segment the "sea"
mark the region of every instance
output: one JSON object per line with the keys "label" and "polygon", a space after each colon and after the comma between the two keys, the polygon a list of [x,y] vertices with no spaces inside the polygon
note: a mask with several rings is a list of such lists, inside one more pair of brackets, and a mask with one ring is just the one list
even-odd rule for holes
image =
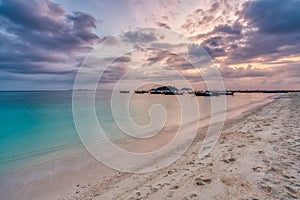
{"label": "sea", "polygon": [[[1,91],[0,97],[0,175],[8,174],[26,168],[33,168],[51,160],[62,160],[75,154],[78,149],[84,149],[74,122],[74,117],[72,111],[72,91]],[[181,119],[181,113],[178,101],[178,97],[183,102],[192,100],[198,102],[200,116],[200,120],[210,119],[211,111],[211,98],[217,99],[222,97],[197,97],[191,94],[185,94],[181,96],[173,96],[161,95],[122,93],[114,92],[114,104],[118,111],[125,105],[119,102],[130,100],[128,104],[130,115],[135,122],[141,126],[147,125],[151,120],[149,113],[149,109],[154,105],[161,105],[169,117],[165,125],[171,127],[179,123]],[[99,121],[108,138],[115,140],[122,140],[127,138],[122,136],[124,134],[115,122],[115,118],[125,121],[120,115],[115,115],[112,111],[112,91],[101,91],[95,93],[95,110]],[[248,94],[236,93],[234,96],[226,96],[226,107],[222,110],[227,113],[227,118],[238,116],[241,113],[263,102],[272,100],[272,94],[254,93]],[[93,91],[81,91],[77,101],[80,101],[84,110],[84,105],[86,98]],[[82,116],[82,120],[85,120],[85,116]]]}

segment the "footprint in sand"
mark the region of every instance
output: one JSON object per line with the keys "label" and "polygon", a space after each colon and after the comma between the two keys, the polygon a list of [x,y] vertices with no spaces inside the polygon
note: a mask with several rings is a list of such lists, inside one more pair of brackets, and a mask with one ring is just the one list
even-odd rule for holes
{"label": "footprint in sand", "polygon": [[167,195],[168,198],[172,198],[173,196],[174,191],[172,191],[170,190]]}
{"label": "footprint in sand", "polygon": [[209,184],[213,181],[209,178],[207,178],[199,177],[195,179],[196,185],[201,186],[208,184]]}
{"label": "footprint in sand", "polygon": [[176,185],[174,186],[173,186],[169,189],[172,191],[174,191],[178,189],[180,187]]}
{"label": "footprint in sand", "polygon": [[172,198],[173,196],[173,192],[174,194],[175,190],[179,189],[179,186],[177,185],[173,186],[172,186],[169,191],[167,195],[168,198]]}
{"label": "footprint in sand", "polygon": [[264,182],[260,182],[259,185],[261,189],[268,193],[271,193],[273,189],[273,188]]}
{"label": "footprint in sand", "polygon": [[264,168],[258,166],[257,167],[253,167],[252,170],[255,172],[262,172],[260,171]]}
{"label": "footprint in sand", "polygon": [[241,144],[243,145],[239,145],[236,147],[241,148],[242,148],[246,146],[247,145]]}
{"label": "footprint in sand", "polygon": [[190,199],[195,199],[197,196],[197,194],[192,194],[188,197],[190,197]]}
{"label": "footprint in sand", "polygon": [[236,159],[234,158],[231,158],[227,159],[223,159],[222,161],[226,163],[232,163],[236,161]]}

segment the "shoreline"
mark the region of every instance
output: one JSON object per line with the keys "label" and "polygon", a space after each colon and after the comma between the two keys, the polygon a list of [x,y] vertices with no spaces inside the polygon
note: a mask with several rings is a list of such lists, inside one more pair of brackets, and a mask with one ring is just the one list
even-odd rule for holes
{"label": "shoreline", "polygon": [[[300,165],[293,153],[288,157],[295,166],[291,168],[291,162],[288,166],[291,170],[282,167],[280,163],[281,159],[277,158],[283,156],[282,152],[277,155],[277,151],[282,144],[280,140],[275,140],[276,137],[285,137],[282,132],[286,133],[285,127],[273,127],[273,125],[279,122],[286,123],[281,118],[288,120],[285,116],[275,116],[280,113],[290,115],[284,109],[294,109],[295,115],[299,117],[299,110],[292,105],[288,108],[284,105],[300,97],[289,97],[282,95],[275,100],[247,111],[237,118],[230,120],[226,122],[221,136],[214,150],[207,156],[201,160],[197,157],[197,149],[202,137],[200,134],[196,137],[188,151],[174,163],[167,167],[156,172],[137,175],[139,174],[120,173],[112,177],[108,177],[100,183],[88,186],[83,189],[79,186],[73,195],[70,199],[85,199],[89,198],[96,199],[173,199],[239,199],[243,198],[258,199],[282,198],[289,199],[295,199],[299,197],[299,176],[293,174],[295,169]],[[295,131],[300,129],[296,122],[296,118],[290,126],[295,126],[293,142],[295,146],[299,145],[298,137]],[[290,185],[286,185],[286,181],[290,181]],[[286,170],[284,175],[282,170]],[[286,135],[289,139],[291,136]]]}
{"label": "shoreline", "polygon": [[[72,161],[68,160],[63,164],[70,165],[70,163],[83,163],[81,167],[77,167],[76,169],[68,168],[64,169],[54,177],[51,178],[51,183],[58,183],[62,189],[58,193],[54,194],[49,191],[57,191],[47,180],[39,181],[46,185],[41,188],[37,187],[35,190],[34,184],[31,186],[25,186],[22,192],[24,199],[33,199],[31,198],[39,199],[43,196],[43,199],[85,199],[89,197],[95,197],[103,195],[103,192],[109,189],[122,180],[124,181],[128,178],[135,176],[128,173],[121,173],[111,169],[103,165],[94,159],[93,159],[85,149],[81,157],[79,156]],[[235,124],[240,122],[244,118],[256,112],[257,109],[261,109],[269,104],[273,102],[274,96],[270,96],[262,102],[258,102],[258,104],[247,109],[239,115],[229,120],[226,115],[226,122],[223,130],[231,126],[230,124]],[[207,126],[200,130],[188,151],[182,156],[185,157],[189,154],[195,155],[190,152],[190,148],[195,148],[194,146],[203,138],[207,128]],[[46,174],[56,173],[54,169],[55,164],[53,164],[51,169]],[[81,160],[84,155],[89,157],[86,159]],[[67,185],[63,183],[74,183],[71,185]],[[180,159],[174,163],[180,162]],[[165,168],[159,171],[165,171]],[[268,100],[272,102],[265,102]],[[43,165],[49,164],[48,162]],[[76,171],[77,168],[80,170]],[[63,173],[67,172],[67,174]]]}

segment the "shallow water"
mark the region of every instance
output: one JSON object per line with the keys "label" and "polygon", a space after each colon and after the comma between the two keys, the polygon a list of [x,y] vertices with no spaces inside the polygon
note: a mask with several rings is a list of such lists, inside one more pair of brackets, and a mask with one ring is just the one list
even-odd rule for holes
{"label": "shallow water", "polygon": [[[48,159],[63,159],[66,155],[71,156],[74,148],[79,149],[83,149],[82,145],[76,130],[72,113],[72,92],[56,92],[0,92],[0,119],[1,123],[0,134],[0,168],[1,174],[12,172],[16,170],[40,164]],[[216,105],[222,105],[223,101],[220,97],[196,97],[192,95],[174,96],[152,95],[147,94],[139,95],[132,95],[128,105],[126,101],[129,94],[115,93],[114,116],[112,115],[110,92],[98,92],[96,95],[96,113],[100,124],[107,136],[112,139],[122,140],[127,137],[115,123],[114,118],[126,124],[133,122],[124,115],[117,112],[126,106],[130,108],[130,115],[133,121],[139,126],[145,126],[151,122],[151,118],[149,114],[149,110],[154,104],[163,106],[157,110],[158,115],[151,113],[154,121],[160,117],[164,118],[165,113],[167,117],[164,126],[168,129],[182,123],[182,114],[179,102],[188,103],[197,101],[201,119],[209,119],[211,115],[211,100],[214,98]],[[230,110],[229,115],[235,115],[256,103],[260,102],[272,95],[268,94],[238,94],[226,97],[226,102],[227,108],[220,107],[215,111],[220,112]],[[84,104],[86,96],[89,92],[83,90],[81,100],[83,105],[82,109],[85,110]],[[196,120],[192,116],[184,122]],[[82,116],[82,120],[85,120],[85,116]],[[150,132],[146,134],[154,134]]]}

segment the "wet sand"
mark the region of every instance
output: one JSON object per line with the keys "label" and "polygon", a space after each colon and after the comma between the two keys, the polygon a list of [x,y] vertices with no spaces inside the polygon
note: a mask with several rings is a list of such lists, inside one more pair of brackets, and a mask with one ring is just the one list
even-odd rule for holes
{"label": "wet sand", "polygon": [[67,194],[62,194],[62,199],[152,199],[181,199],[185,200],[192,199],[267,199],[300,199],[300,193],[300,118],[300,94],[285,94],[268,104],[245,113],[238,118],[227,121],[215,148],[203,159],[198,159],[198,153],[205,130],[198,134],[190,149],[177,161],[164,169],[151,173],[144,174],[116,173],[105,177],[99,181],[86,184],[80,184]]}

